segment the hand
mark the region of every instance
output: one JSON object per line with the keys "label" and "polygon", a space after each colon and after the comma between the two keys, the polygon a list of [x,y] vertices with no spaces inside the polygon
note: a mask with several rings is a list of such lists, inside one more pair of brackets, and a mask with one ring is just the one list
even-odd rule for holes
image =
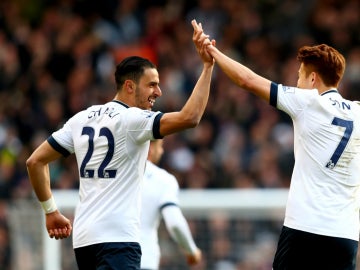
{"label": "hand", "polygon": [[207,46],[210,45],[216,46],[214,45],[216,44],[215,40],[209,41],[209,36],[204,34],[201,23],[198,24],[195,19],[191,21],[194,30],[193,35],[193,41],[199,54],[201,58],[204,63],[209,63],[213,65],[215,61],[211,55],[207,50]]}
{"label": "hand", "polygon": [[57,210],[56,211],[48,214],[46,214],[46,227],[50,238],[61,239],[66,238],[70,236],[72,230],[72,226],[70,220],[65,217]]}
{"label": "hand", "polygon": [[197,249],[195,253],[193,254],[188,254],[186,255],[187,259],[187,263],[189,266],[193,266],[199,264],[201,261],[202,257],[202,253],[200,249]]}

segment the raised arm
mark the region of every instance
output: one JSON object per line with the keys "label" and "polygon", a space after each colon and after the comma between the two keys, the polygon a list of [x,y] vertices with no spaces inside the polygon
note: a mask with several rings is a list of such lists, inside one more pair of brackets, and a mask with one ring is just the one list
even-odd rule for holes
{"label": "raised arm", "polygon": [[[203,44],[207,44],[207,51],[212,55],[215,60],[217,64],[228,77],[236,84],[240,87],[244,89],[253,93],[263,99],[269,102],[270,94],[270,89],[271,81],[265,78],[260,76],[245,66],[227,56],[214,46],[214,42],[210,42],[209,40],[203,39]],[[199,36],[199,43],[201,39]]]}
{"label": "raised arm", "polygon": [[214,58],[207,52],[204,40],[208,38],[203,32],[201,24],[197,24],[193,19],[192,24],[194,29],[193,36],[193,41],[196,47],[198,53],[203,63],[203,69],[201,74],[189,98],[181,110],[182,111],[177,112],[165,113],[161,119],[160,124],[160,134],[164,136],[186,129],[194,127],[198,125],[207,105],[210,89],[211,78],[214,65]]}

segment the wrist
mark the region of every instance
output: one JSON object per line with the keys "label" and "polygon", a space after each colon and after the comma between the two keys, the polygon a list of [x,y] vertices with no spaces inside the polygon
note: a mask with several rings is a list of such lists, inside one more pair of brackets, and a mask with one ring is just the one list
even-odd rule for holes
{"label": "wrist", "polygon": [[46,215],[47,214],[52,213],[56,211],[57,209],[57,207],[54,199],[52,195],[48,200],[44,201],[41,201],[40,203]]}
{"label": "wrist", "polygon": [[203,63],[203,65],[204,69],[208,69],[212,70],[214,66],[215,62],[214,61],[212,62],[207,62]]}

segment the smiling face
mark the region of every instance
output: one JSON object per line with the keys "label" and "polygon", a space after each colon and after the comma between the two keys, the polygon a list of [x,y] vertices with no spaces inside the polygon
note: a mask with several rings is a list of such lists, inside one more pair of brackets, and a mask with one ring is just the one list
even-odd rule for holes
{"label": "smiling face", "polygon": [[162,92],[159,86],[159,75],[157,69],[153,68],[146,68],[138,83],[135,86],[135,106],[142,109],[151,110],[154,105],[156,99],[162,95]]}

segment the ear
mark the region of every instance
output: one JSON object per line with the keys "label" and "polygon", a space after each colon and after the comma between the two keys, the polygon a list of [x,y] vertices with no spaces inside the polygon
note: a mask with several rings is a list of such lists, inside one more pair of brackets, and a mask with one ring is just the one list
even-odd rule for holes
{"label": "ear", "polygon": [[135,87],[135,83],[131,80],[125,80],[124,84],[125,88],[128,93],[132,93],[134,91]]}
{"label": "ear", "polygon": [[317,83],[318,78],[319,78],[317,73],[315,72],[311,72],[310,76],[309,80],[310,78],[310,82],[313,88],[318,82]]}

